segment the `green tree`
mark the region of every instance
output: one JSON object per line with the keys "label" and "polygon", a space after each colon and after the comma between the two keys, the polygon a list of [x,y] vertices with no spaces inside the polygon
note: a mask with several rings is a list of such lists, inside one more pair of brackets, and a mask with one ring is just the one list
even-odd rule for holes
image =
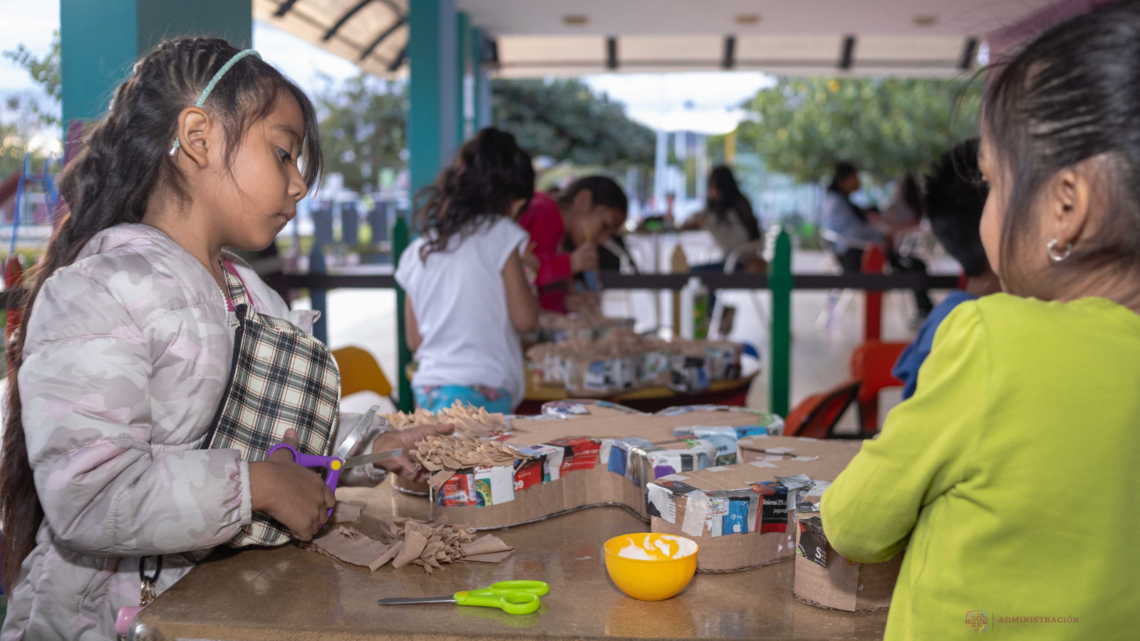
{"label": "green tree", "polygon": [[315,103],[320,120],[321,140],[324,153],[326,173],[342,173],[346,188],[363,192],[366,185],[378,186],[380,173],[384,169],[397,170],[405,166],[407,157],[406,116],[408,106],[405,83],[385,80],[372,76],[362,74],[346,80],[338,86],[328,80],[325,88],[316,95]]}
{"label": "green tree", "polygon": [[[42,59],[37,57],[21,43],[15,49],[1,54],[26,70],[53,103],[53,107],[46,107],[32,95],[23,96],[13,95],[6,98],[3,103],[3,113],[0,122],[0,180],[22,168],[24,156],[27,152],[30,139],[59,124],[60,120],[57,112],[60,100],[60,41],[58,29],[53,34],[50,50]],[[42,154],[37,152],[37,161],[42,160]]]}
{"label": "green tree", "polygon": [[513,133],[521,146],[534,156],[546,156],[558,163],[616,168],[632,165],[652,165],[654,161],[655,136],[652,130],[628,118],[621,104],[593,94],[585,84],[576,80],[494,80],[491,88],[495,126]]}
{"label": "green tree", "polygon": [[[58,108],[61,98],[61,86],[60,53],[61,43],[58,29],[54,31],[49,52],[42,59],[37,57],[24,44],[18,44],[15,50],[4,51],[2,55],[27,71],[33,79],[52,100]],[[45,110],[34,101],[30,101],[30,107],[44,125],[50,126],[60,124],[60,118],[52,111]]]}
{"label": "green tree", "polygon": [[752,118],[741,123],[737,136],[756,150],[769,170],[790,175],[802,182],[821,181],[829,175],[835,160],[849,159],[880,180],[889,181],[909,170],[919,170],[956,142],[977,134],[980,85],[962,80],[891,78],[781,78],[774,87],[763,89],[743,106]]}

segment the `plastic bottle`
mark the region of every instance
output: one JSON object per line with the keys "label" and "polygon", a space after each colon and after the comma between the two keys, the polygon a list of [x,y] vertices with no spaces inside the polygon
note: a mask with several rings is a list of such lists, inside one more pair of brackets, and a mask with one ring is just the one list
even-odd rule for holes
{"label": "plastic bottle", "polygon": [[687,284],[681,291],[681,334],[684,338],[693,339],[707,339],[709,322],[709,291],[698,277],[690,277]]}

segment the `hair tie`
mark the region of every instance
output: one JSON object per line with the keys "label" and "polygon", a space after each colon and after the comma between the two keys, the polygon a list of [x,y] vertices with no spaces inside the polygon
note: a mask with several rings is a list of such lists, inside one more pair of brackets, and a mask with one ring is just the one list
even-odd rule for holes
{"label": "hair tie", "polygon": [[[201,108],[217,84],[228,71],[238,62],[242,59],[251,55],[261,59],[260,53],[253,49],[247,49],[239,52],[229,59],[214,75],[208,83],[194,104],[195,107]],[[176,137],[169,153],[172,157],[175,152],[180,146],[180,140]]]}

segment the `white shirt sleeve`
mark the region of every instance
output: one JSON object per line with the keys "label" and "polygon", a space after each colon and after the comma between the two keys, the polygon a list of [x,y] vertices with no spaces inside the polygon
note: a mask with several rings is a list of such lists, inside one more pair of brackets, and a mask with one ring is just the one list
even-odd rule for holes
{"label": "white shirt sleeve", "polygon": [[414,291],[418,274],[422,271],[422,261],[420,257],[420,249],[423,243],[422,239],[417,239],[408,246],[400,257],[394,276],[396,281],[405,292],[410,293]]}
{"label": "white shirt sleeve", "polygon": [[514,221],[504,217],[495,223],[488,232],[488,251],[492,252],[490,256],[497,271],[501,271],[512,252],[516,252],[523,243],[529,241],[529,233]]}

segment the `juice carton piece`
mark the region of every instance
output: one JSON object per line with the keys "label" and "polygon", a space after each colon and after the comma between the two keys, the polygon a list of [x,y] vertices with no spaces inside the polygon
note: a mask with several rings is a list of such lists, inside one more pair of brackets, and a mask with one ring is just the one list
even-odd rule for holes
{"label": "juice carton piece", "polygon": [[565,438],[552,441],[547,445],[563,448],[562,462],[560,466],[560,477],[574,471],[591,470],[596,466],[601,448],[601,441],[593,439],[581,437],[577,438]]}

